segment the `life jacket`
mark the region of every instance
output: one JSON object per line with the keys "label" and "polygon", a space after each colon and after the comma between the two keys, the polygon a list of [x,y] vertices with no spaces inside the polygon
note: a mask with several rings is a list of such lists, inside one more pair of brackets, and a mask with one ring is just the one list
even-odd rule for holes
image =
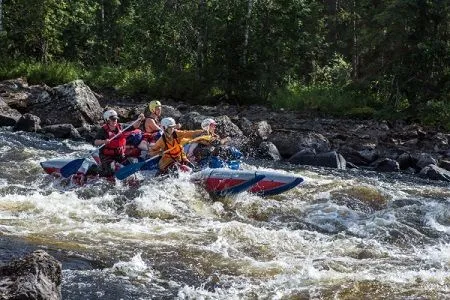
{"label": "life jacket", "polygon": [[179,161],[181,157],[182,159],[183,149],[179,140],[175,131],[172,136],[173,136],[173,144],[168,143],[168,142],[164,134],[162,136],[164,142],[166,146],[166,149],[172,149],[168,152],[164,153],[164,156],[172,158],[172,160],[177,161]]}
{"label": "life jacket", "polygon": [[127,158],[130,157],[139,157],[141,155],[141,151],[140,149],[133,146],[126,146],[125,151],[125,155]]}
{"label": "life jacket", "polygon": [[[112,140],[101,149],[102,150],[102,154],[106,156],[123,156],[125,152],[126,140],[125,136],[122,134]],[[122,129],[121,125],[119,124],[113,129],[115,130],[110,130],[110,127],[106,124],[102,126],[102,127],[108,135],[108,139],[111,139],[118,133],[114,131],[117,129],[119,133]]]}

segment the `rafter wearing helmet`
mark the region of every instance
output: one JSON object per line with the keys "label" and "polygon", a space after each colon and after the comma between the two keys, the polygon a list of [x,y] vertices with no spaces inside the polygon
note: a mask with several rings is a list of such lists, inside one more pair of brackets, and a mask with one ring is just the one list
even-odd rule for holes
{"label": "rafter wearing helmet", "polygon": [[208,156],[212,155],[214,150],[219,146],[225,144],[229,141],[229,138],[220,139],[219,135],[215,133],[217,123],[214,119],[210,118],[205,118],[201,123],[201,127],[206,134],[201,136],[198,140],[198,142],[187,145],[185,149],[189,160],[194,162],[198,162]]}
{"label": "rafter wearing helmet", "polygon": [[[120,135],[113,139],[118,133],[122,132],[122,125],[118,122],[119,118],[117,112],[114,110],[108,110],[103,113],[104,124],[97,133],[94,141],[94,145],[99,146],[104,145],[100,150],[99,155],[101,162],[101,176],[112,176],[114,171],[111,164],[115,162],[122,163],[125,159],[125,152],[126,140],[125,135]],[[143,114],[140,114],[138,120],[130,127],[126,128],[126,131],[131,131],[140,127],[142,121],[145,118]]]}
{"label": "rafter wearing helmet", "polygon": [[[161,119],[161,126],[163,130],[163,134],[150,149],[149,154],[150,156],[163,155],[159,163],[159,168],[161,173],[165,173],[173,166],[183,165],[192,166],[186,155],[181,144],[181,139],[192,139],[202,134],[204,130],[178,130],[177,125],[174,119],[169,117]],[[169,152],[164,152],[170,150]]]}

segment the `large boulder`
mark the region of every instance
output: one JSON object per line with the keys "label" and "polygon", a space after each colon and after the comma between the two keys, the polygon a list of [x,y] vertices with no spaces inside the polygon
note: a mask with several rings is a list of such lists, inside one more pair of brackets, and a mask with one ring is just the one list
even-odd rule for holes
{"label": "large boulder", "polygon": [[70,124],[77,127],[98,122],[102,117],[103,110],[91,89],[80,80],[76,80],[67,84],[61,85],[51,89],[45,89],[36,97],[28,98],[28,107],[31,113],[37,116],[41,119],[43,125]]}
{"label": "large boulder", "polygon": [[21,117],[13,127],[13,131],[19,131],[36,132],[40,130],[41,128],[40,124],[41,122],[40,118],[34,115],[27,113]]}
{"label": "large boulder", "polygon": [[290,157],[300,151],[305,150],[312,150],[317,153],[325,153],[330,151],[330,142],[321,134],[314,132],[309,132],[305,133],[303,132],[283,131],[279,130],[273,133],[272,133],[268,140],[268,141],[273,143],[277,148],[283,157]]}
{"label": "large boulder", "polygon": [[419,174],[419,176],[433,180],[438,180],[450,182],[450,172],[437,166],[433,164],[430,164],[422,169]]}
{"label": "large boulder", "polygon": [[256,155],[255,155],[257,158],[266,159],[277,161],[281,160],[281,156],[278,150],[274,144],[269,142],[262,142],[256,150]]}
{"label": "large boulder", "polygon": [[15,109],[10,108],[4,100],[0,97],[0,126],[14,126],[21,116],[20,112]]}
{"label": "large boulder", "polygon": [[290,157],[288,161],[293,164],[305,165],[334,168],[341,169],[346,169],[346,161],[344,157],[340,154],[334,151],[323,153],[315,154],[308,150],[303,150]]}
{"label": "large boulder", "polygon": [[51,137],[60,138],[66,138],[79,140],[81,137],[80,133],[77,130],[72,124],[61,124],[57,125],[52,125],[44,126],[41,130],[40,132],[47,135]]}
{"label": "large boulder", "polygon": [[38,250],[21,259],[15,260],[8,264],[0,267],[0,295],[1,299],[22,299],[20,300],[37,299],[56,300],[61,299],[61,285],[62,279],[61,264],[54,258],[42,250]]}
{"label": "large boulder", "polygon": [[180,116],[181,117],[177,119],[173,118],[179,121],[182,125],[182,130],[196,130],[201,129],[201,123],[205,118],[206,120],[207,116],[205,116],[196,111],[192,111],[184,114]]}

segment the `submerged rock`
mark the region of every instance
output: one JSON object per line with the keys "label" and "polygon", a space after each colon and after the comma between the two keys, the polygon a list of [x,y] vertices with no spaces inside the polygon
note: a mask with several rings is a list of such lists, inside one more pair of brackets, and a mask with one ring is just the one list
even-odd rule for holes
{"label": "submerged rock", "polygon": [[6,300],[19,299],[23,300],[32,299],[37,299],[56,300],[61,299],[61,284],[62,278],[61,263],[44,251],[38,250],[21,259],[15,260],[6,265],[0,267],[0,298]]}

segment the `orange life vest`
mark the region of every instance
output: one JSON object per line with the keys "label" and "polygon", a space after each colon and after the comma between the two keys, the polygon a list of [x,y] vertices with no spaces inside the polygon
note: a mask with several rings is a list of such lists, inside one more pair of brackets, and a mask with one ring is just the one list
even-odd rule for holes
{"label": "orange life vest", "polygon": [[167,140],[164,133],[162,137],[167,149],[172,149],[168,152],[163,154],[165,155],[164,156],[171,158],[175,161],[179,161],[182,157],[183,153],[183,149],[179,140],[176,134],[176,132],[174,132],[172,138],[173,136],[173,144],[170,144]]}
{"label": "orange life vest", "polygon": [[[119,135],[119,136],[112,140],[102,148],[102,154],[106,156],[122,156],[125,154],[126,138],[124,135]],[[115,130],[111,130],[107,123],[101,127],[104,129],[107,134],[109,139],[113,138],[118,132],[121,132],[122,128],[120,124],[116,124],[118,125],[113,129]]]}

